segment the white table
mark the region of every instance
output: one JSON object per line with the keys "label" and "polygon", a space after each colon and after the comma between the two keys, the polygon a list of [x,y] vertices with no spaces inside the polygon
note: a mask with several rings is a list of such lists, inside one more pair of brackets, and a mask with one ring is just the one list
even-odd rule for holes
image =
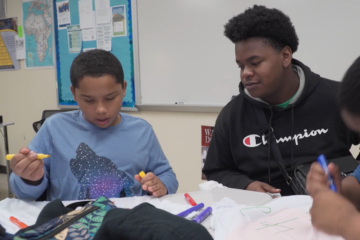
{"label": "white table", "polygon": [[[273,199],[271,196],[265,193],[256,192],[236,189],[228,188],[216,188],[218,189],[204,190],[206,191],[188,192],[188,193],[193,199],[197,203],[204,203],[205,207],[211,206],[212,204],[221,200],[225,197],[227,197],[235,201],[237,204],[242,205],[260,206],[269,202]],[[164,200],[168,200],[174,203],[184,204],[188,204],[184,196],[184,193],[176,193],[178,194],[167,195],[159,199]],[[213,231],[210,227],[211,216],[202,222],[202,224],[213,236]]]}
{"label": "white table", "polygon": [[[273,199],[268,194],[256,192],[226,188],[218,188],[209,190],[193,192],[188,192],[195,202],[200,203],[204,203],[205,207],[211,206],[214,203],[219,201],[225,197],[227,197],[233,200],[238,204],[257,206],[265,204],[271,201]],[[14,225],[8,221],[9,215],[14,216],[29,225],[34,224],[38,215],[47,202],[28,202],[16,199],[6,199],[0,202],[0,224],[2,224],[5,229],[12,229],[14,234],[18,229],[14,229]],[[181,204],[185,207],[190,206],[187,202],[184,196],[184,193],[176,193],[178,194],[167,195],[157,199],[154,197],[145,196],[141,197],[115,199],[115,204],[119,206],[127,207],[127,203],[129,208],[139,204],[150,200],[160,202],[167,200],[175,204]],[[210,223],[211,215],[202,224],[213,236],[213,231],[210,227]],[[64,205],[67,205],[74,201],[64,201]]]}

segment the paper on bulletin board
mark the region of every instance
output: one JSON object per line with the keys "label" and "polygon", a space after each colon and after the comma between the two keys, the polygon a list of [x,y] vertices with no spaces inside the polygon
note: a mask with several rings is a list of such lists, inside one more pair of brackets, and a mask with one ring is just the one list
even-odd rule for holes
{"label": "paper on bulletin board", "polygon": [[69,53],[80,53],[82,46],[82,33],[80,27],[80,25],[69,25],[71,26],[67,26],[68,42]]}
{"label": "paper on bulletin board", "polygon": [[58,23],[58,29],[66,29],[67,25],[71,25],[70,8],[69,1],[63,1],[61,2],[56,2],[56,8]]}
{"label": "paper on bulletin board", "polygon": [[110,23],[111,21],[111,15],[110,0],[95,0],[96,21],[97,24],[103,24]]}
{"label": "paper on bulletin board", "polygon": [[25,42],[25,38],[23,37],[15,36],[16,55],[17,59],[17,60],[21,60],[26,59]]}
{"label": "paper on bulletin board", "polygon": [[95,48],[83,48],[83,52],[86,52],[97,49]]}
{"label": "paper on bulletin board", "polygon": [[11,70],[19,70],[20,68],[20,64],[16,57],[16,51],[15,36],[17,36],[17,28],[18,30],[17,23],[17,18],[16,17],[12,18],[0,19],[0,71]]}
{"label": "paper on bulletin board", "polygon": [[94,27],[86,29],[82,29],[83,42],[84,41],[95,41],[96,39],[96,27],[95,29],[96,21],[95,12],[92,12],[93,15],[92,16],[93,25]]}
{"label": "paper on bulletin board", "polygon": [[102,49],[107,51],[111,51],[112,45],[111,34],[112,36],[112,28],[110,23],[106,23],[108,24],[97,24],[96,35],[97,33],[97,49]]}
{"label": "paper on bulletin board", "polygon": [[93,4],[92,0],[82,0],[78,2],[79,6],[79,14],[80,28],[83,29],[93,28],[95,27],[93,19]]}
{"label": "paper on bulletin board", "polygon": [[116,6],[112,7],[112,15],[113,37],[120,37],[127,36],[127,23],[126,10],[125,5],[119,5],[121,6]]}

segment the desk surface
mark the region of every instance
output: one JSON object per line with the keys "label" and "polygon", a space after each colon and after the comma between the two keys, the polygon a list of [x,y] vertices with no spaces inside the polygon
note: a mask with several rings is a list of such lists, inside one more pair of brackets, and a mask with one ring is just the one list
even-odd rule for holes
{"label": "desk surface", "polygon": [[[213,203],[221,201],[225,196],[233,200],[240,205],[245,205],[258,206],[263,205],[271,201],[272,197],[265,193],[256,192],[236,189],[228,188],[215,188],[217,189],[205,190],[206,191],[189,192],[189,195],[193,198],[196,203],[204,203],[205,207],[211,206]],[[159,199],[162,200],[168,200],[173,203],[188,204],[184,196],[184,193],[176,193],[178,194],[167,195]],[[210,234],[214,236],[214,231],[210,228],[211,216],[202,222],[202,224],[210,233]]]}
{"label": "desk surface", "polygon": [[[221,200],[225,197],[227,197],[233,200],[238,204],[249,205],[255,206],[262,205],[272,200],[271,196],[265,193],[256,192],[236,189],[228,188],[218,188],[214,189],[207,190],[194,192],[188,192],[190,196],[194,199],[195,202],[200,203],[204,203],[205,206],[211,206],[212,204]],[[188,204],[184,196],[184,193],[173,194],[164,196],[159,199],[162,200],[168,200],[174,203],[184,204]]]}
{"label": "desk surface", "polygon": [[[203,203],[206,207],[210,206],[214,203],[219,201],[225,197],[227,197],[233,200],[240,205],[262,205],[271,201],[272,199],[268,194],[234,189],[226,188],[218,188],[209,190],[194,192],[188,192],[197,203]],[[8,221],[9,215],[14,216],[26,223],[26,224],[31,225],[35,223],[38,215],[47,202],[28,202],[16,199],[6,199],[0,202],[0,223],[8,232],[13,233],[20,230]],[[178,194],[167,195],[157,199],[161,202],[167,200],[175,204],[181,204],[185,207],[189,206],[184,197],[184,193],[176,193]],[[132,202],[131,208],[138,204],[151,200],[157,200],[156,198],[147,196],[142,197],[126,198],[116,199],[115,204],[119,203],[123,205],[126,201],[128,203]],[[210,227],[210,222],[211,216],[201,224],[213,235],[213,231]],[[66,205],[74,201],[64,201],[65,206]]]}

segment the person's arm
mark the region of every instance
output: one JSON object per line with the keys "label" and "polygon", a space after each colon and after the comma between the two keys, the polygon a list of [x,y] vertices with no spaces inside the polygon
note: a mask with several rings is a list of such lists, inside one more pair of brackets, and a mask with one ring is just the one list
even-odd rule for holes
{"label": "person's arm", "polygon": [[[147,167],[146,172],[146,177],[141,180],[137,175],[135,179],[141,183],[144,189],[143,185],[147,185],[145,190],[152,193],[160,191],[153,196],[161,196],[167,194],[173,194],[177,192],[178,186],[178,182],[175,174],[170,165],[168,160],[163,152],[159,142],[155,134],[152,130],[149,140],[150,147],[149,154],[150,161]],[[163,190],[161,185],[164,185],[165,189]],[[160,181],[159,183],[158,178]]]}
{"label": "person's arm", "polygon": [[[48,175],[45,171],[45,168],[42,163],[41,166],[44,170],[44,175],[39,179],[35,181],[30,180],[20,177],[22,176],[17,175],[13,172],[10,177],[9,183],[12,191],[18,199],[30,200],[34,200],[41,196],[42,193],[47,189],[48,185]],[[41,160],[34,160],[37,161],[43,161]]]}
{"label": "person's arm", "polygon": [[236,165],[232,156],[231,151],[230,145],[228,137],[224,136],[226,132],[230,131],[222,121],[220,115],[217,121],[213,132],[212,137],[209,148],[206,158],[205,164],[202,171],[206,176],[207,180],[212,180],[220,183],[228,187],[232,188],[249,190],[253,191],[264,192],[279,193],[281,189],[277,189],[265,183],[253,180],[244,174],[242,174],[240,169]]}
{"label": "person's arm", "polygon": [[228,187],[240,189],[244,189],[251,183],[255,180],[251,180],[247,175],[241,174],[232,157],[230,145],[228,137],[224,136],[229,130],[223,122],[221,113],[216,122],[215,128],[214,128],[209,148],[207,154],[205,164],[202,171],[206,176],[207,180],[212,180],[220,183]]}
{"label": "person's arm", "polygon": [[358,210],[360,210],[360,166],[357,167],[357,168],[351,176],[349,176],[342,180],[342,190],[341,192],[344,197],[345,197],[355,205]]}
{"label": "person's arm", "polygon": [[34,154],[30,155],[30,150],[36,153],[40,153],[51,154],[52,152],[50,134],[49,136],[48,126],[45,122],[27,148],[21,149],[19,154],[16,155],[11,161],[11,167],[13,171],[11,175],[9,180],[9,184],[13,192],[17,198],[21,199],[34,200],[41,196],[43,192],[47,189],[49,183],[48,179],[50,178],[49,173],[49,163],[50,159],[36,160],[36,156]]}
{"label": "person's arm", "polygon": [[356,215],[350,216],[348,217],[348,221],[345,221],[345,224],[342,225],[342,227],[340,235],[341,236],[345,239],[348,240],[359,240],[360,238],[360,215],[358,212]]}
{"label": "person's arm", "polygon": [[353,204],[339,194],[332,191],[320,184],[319,189],[313,197],[313,204],[310,210],[311,220],[314,227],[321,231],[325,232],[329,234],[341,236],[348,240],[360,240],[360,215]]}

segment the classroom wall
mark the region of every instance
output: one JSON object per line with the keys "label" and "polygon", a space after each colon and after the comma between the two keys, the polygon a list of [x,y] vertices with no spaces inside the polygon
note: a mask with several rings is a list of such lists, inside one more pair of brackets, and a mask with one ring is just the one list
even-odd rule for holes
{"label": "classroom wall", "polygon": [[[9,149],[11,153],[17,153],[20,147],[28,145],[35,133],[31,126],[33,122],[40,120],[42,111],[46,109],[57,109],[56,94],[56,81],[54,69],[24,70],[24,61],[21,61],[21,70],[15,71],[0,72],[0,113],[4,118],[4,122],[15,122],[15,125],[8,127],[9,143]],[[214,125],[218,113],[194,113],[172,112],[159,112],[143,111],[129,114],[146,119],[153,127],[158,137],[164,151],[177,175],[180,184],[178,192],[193,191],[198,190],[198,184],[202,182],[200,173],[201,161],[201,133],[200,125]],[[18,21],[22,23],[21,4],[21,0],[7,0],[7,17],[18,17]],[[2,139],[0,139],[0,164],[5,165],[3,145]],[[354,154],[357,154],[357,148],[354,148]]]}

